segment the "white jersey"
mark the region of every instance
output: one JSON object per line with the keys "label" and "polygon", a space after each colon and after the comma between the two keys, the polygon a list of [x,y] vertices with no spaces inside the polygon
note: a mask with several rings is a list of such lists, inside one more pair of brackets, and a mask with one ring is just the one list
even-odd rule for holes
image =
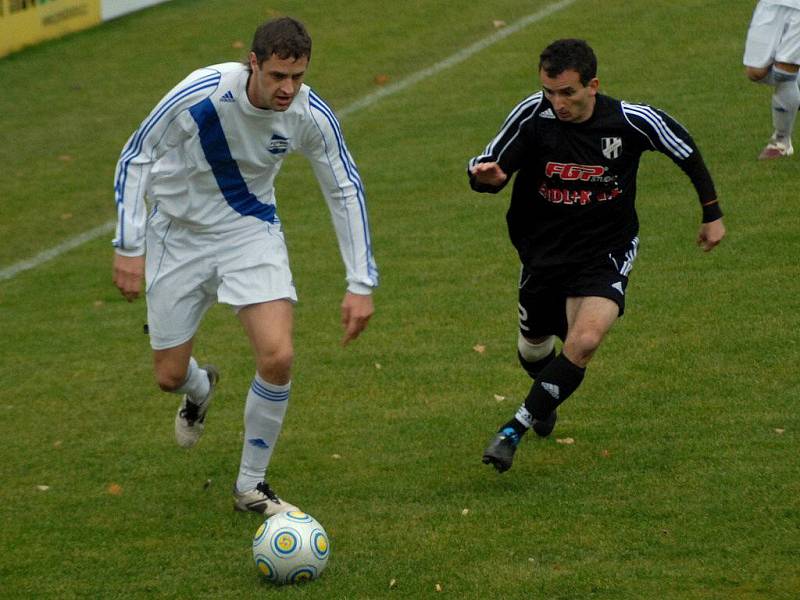
{"label": "white jersey", "polygon": [[790,7],[795,9],[800,10],[800,0],[760,0],[760,3],[765,4],[772,4]]}
{"label": "white jersey", "polygon": [[233,231],[252,218],[278,224],[274,182],[285,155],[298,150],[309,159],[331,212],[345,268],[349,292],[368,293],[378,284],[377,268],[372,253],[363,186],[357,169],[347,148],[337,118],[325,102],[304,83],[287,111],[282,112],[257,108],[250,103],[246,92],[249,70],[241,63],[225,63],[200,69],[191,74],[166,95],[129,139],[118,162],[115,177],[115,192],[118,214],[116,234],[113,243],[119,254],[132,256],[144,254],[147,213],[145,197],[152,202],[152,209],[188,227],[204,231],[223,232]]}

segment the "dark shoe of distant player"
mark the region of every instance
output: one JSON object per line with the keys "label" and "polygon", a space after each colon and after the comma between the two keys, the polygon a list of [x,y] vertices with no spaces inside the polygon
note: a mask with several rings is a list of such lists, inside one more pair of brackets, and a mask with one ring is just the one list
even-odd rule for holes
{"label": "dark shoe of distant player", "polygon": [[547,437],[553,430],[557,420],[557,411],[554,409],[548,417],[544,420],[533,419],[532,428],[537,435],[541,437]]}
{"label": "dark shoe of distant player", "polygon": [[239,492],[234,486],[234,509],[241,512],[254,512],[269,517],[280,513],[300,510],[295,506],[280,499],[270,487],[267,482],[259,482],[255,489],[243,492]]}
{"label": "dark shoe of distant player", "polygon": [[505,427],[497,433],[484,451],[482,461],[485,464],[491,464],[500,473],[507,471],[512,465],[514,455],[520,440],[520,435],[512,427]]}
{"label": "dark shoe of distant player", "polygon": [[212,365],[205,365],[200,367],[207,372],[210,386],[208,396],[203,404],[199,405],[189,400],[188,396],[184,395],[182,401],[175,418],[175,435],[178,445],[184,448],[193,447],[199,440],[204,430],[204,421],[216,386],[220,377],[218,369]]}
{"label": "dark shoe of distant player", "polygon": [[759,160],[768,160],[792,156],[794,151],[790,140],[778,140],[773,136],[769,142],[759,155]]}

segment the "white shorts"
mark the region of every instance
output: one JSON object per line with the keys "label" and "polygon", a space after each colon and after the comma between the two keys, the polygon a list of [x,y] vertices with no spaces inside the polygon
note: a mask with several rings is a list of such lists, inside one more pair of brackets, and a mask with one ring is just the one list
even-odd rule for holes
{"label": "white shorts", "polygon": [[216,301],[238,308],[252,304],[285,298],[295,303],[297,299],[288,260],[288,254],[281,226],[247,218],[242,228],[226,233],[200,231],[184,226],[157,213],[148,221],[146,256],[146,291],[149,335],[152,348],[157,350],[174,347],[188,341],[195,335],[204,314]]}
{"label": "white shorts", "polygon": [[761,2],[756,6],[748,31],[743,61],[744,65],[755,68],[765,68],[776,62],[800,65],[800,10],[786,6]]}

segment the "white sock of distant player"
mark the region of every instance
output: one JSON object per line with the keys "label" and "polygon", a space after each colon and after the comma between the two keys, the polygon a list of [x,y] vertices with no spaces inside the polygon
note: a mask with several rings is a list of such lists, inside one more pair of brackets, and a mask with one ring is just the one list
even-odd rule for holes
{"label": "white sock of distant player", "polygon": [[236,484],[237,491],[242,492],[254,489],[258,483],[264,480],[267,468],[281,429],[288,402],[292,382],[282,385],[274,385],[264,380],[256,373],[247,396],[244,418],[245,432],[239,474]]}
{"label": "white sock of distant player", "polygon": [[202,405],[205,401],[210,391],[210,385],[207,372],[199,367],[195,359],[191,357],[189,363],[186,379],[182,385],[174,392],[180,394],[186,394],[194,404]]}
{"label": "white sock of distant player", "polygon": [[798,88],[798,75],[773,66],[771,72],[774,82],[774,91],[772,99],[772,113],[776,139],[790,141],[800,102],[800,88]]}

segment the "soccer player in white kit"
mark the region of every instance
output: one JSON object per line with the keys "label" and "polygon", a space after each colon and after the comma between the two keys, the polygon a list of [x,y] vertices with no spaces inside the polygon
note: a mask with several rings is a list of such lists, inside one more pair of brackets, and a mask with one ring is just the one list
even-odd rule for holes
{"label": "soccer player in white kit", "polygon": [[748,32],[743,60],[747,75],[754,82],[770,85],[774,88],[772,99],[773,135],[761,153],[759,159],[771,159],[791,156],[794,152],[791,139],[795,121],[800,104],[800,89],[798,85],[798,71],[800,67],[800,0],[760,0],[754,11]]}
{"label": "soccer player in white kit", "polygon": [[115,284],[129,302],[138,297],[144,275],[149,329],[156,379],[161,389],[184,396],[175,418],[176,442],[183,447],[193,447],[200,438],[219,373],[212,365],[200,366],[192,356],[193,339],[204,313],[216,301],[233,306],[255,353],[256,372],[247,396],[244,414],[245,435],[239,472],[234,489],[234,508],[269,515],[297,508],[279,498],[264,479],[283,421],[291,386],[293,304],[297,301],[281,223],[277,216],[274,180],[286,155],[297,150],[308,158],[330,209],[346,273],[347,288],[341,307],[344,345],[360,335],[373,313],[372,290],[378,285],[378,273],[372,252],[363,185],[332,109],[303,82],[311,55],[311,40],[303,24],[285,16],[265,23],[256,30],[248,64],[225,63],[197,69],[168,93],[133,134],[123,149],[115,174],[115,193],[118,212],[113,270]]}

